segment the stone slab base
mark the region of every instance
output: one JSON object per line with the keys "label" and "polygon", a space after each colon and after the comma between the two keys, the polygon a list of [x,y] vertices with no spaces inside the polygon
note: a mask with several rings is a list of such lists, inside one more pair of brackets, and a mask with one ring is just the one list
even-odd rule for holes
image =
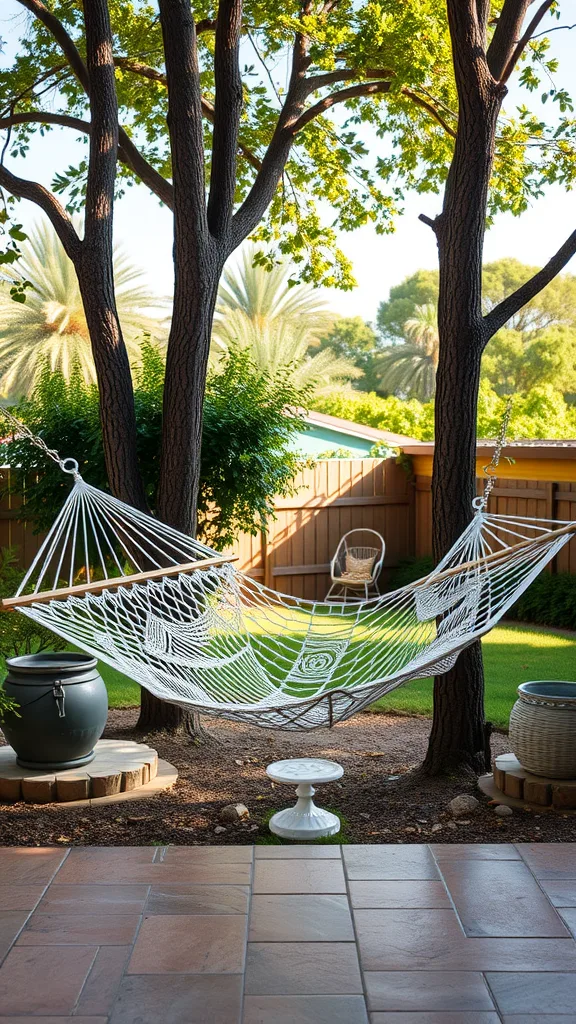
{"label": "stone slab base", "polygon": [[96,745],[94,759],[82,769],[71,769],[52,772],[35,771],[17,766],[15,753],[10,746],[0,747],[0,802],[52,803],[56,802],[76,807],[96,803],[106,803],[132,799],[144,799],[173,785],[177,778],[177,770],[167,762],[159,761],[157,752],[144,743],[125,740],[100,740]]}
{"label": "stone slab base", "polygon": [[532,809],[541,810],[576,811],[576,779],[567,780],[544,778],[527,772],[513,754],[501,754],[495,759],[493,776],[485,776],[479,780],[480,788],[489,796],[511,806],[528,806]]}

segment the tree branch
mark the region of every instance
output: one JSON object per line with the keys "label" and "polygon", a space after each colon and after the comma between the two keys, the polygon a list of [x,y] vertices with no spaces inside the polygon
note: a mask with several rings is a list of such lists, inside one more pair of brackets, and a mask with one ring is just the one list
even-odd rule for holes
{"label": "tree branch", "polygon": [[217,22],[215,19],[205,18],[196,23],[196,34],[197,36],[203,33],[215,30],[217,26]]}
{"label": "tree branch", "polygon": [[528,9],[532,0],[505,0],[496,24],[495,30],[486,55],[490,72],[496,81],[501,81],[503,73],[509,62],[517,42],[521,35],[522,27]]}
{"label": "tree branch", "polygon": [[500,81],[505,83],[510,77],[518,61],[534,32],[552,5],[553,0],[544,0],[533,17],[523,35],[518,42],[501,74]]}
{"label": "tree branch", "polygon": [[406,96],[413,102],[427,111],[441,126],[451,138],[456,138],[456,132],[448,123],[432,103],[419,96],[419,95],[406,87],[402,87],[401,93]]}
{"label": "tree branch", "polygon": [[87,179],[84,231],[84,243],[88,248],[93,245],[105,247],[108,252],[112,244],[112,219],[119,139],[118,112],[112,44],[112,37],[107,0],[84,0],[84,15],[86,39],[88,84],[87,92],[89,96],[91,115],[90,150]]}
{"label": "tree branch", "polygon": [[499,303],[483,317],[485,338],[484,345],[488,342],[493,335],[504,326],[507,321],[540,292],[561,272],[576,252],[576,231],[574,231],[546,265],[528,281]]}
{"label": "tree branch", "polygon": [[435,233],[437,229],[436,219],[431,218],[424,214],[420,214],[418,217],[419,220],[431,228]]}
{"label": "tree branch", "polygon": [[452,43],[452,53],[456,82],[460,104],[465,103],[477,96],[484,83],[486,68],[486,62],[484,30],[480,23],[476,0],[447,0],[447,9],[449,26]]}
{"label": "tree branch", "polygon": [[[127,57],[115,57],[115,65],[122,69],[156,82],[160,83],[166,87],[166,75],[156,69]],[[257,172],[261,167],[261,160],[246,146],[238,139],[237,145],[238,151]],[[203,116],[212,124],[214,121],[214,107],[212,103],[203,96],[201,100]]]}
{"label": "tree branch", "polygon": [[307,124],[324,113],[333,106],[358,97],[375,95],[389,92],[391,85],[390,81],[378,81],[374,82],[363,82],[345,89],[339,90],[320,100],[303,112],[297,120],[291,125],[291,131],[294,136]]}
{"label": "tree branch", "polygon": [[91,123],[81,119],[64,114],[39,111],[27,111],[0,118],[0,130],[4,130],[14,126],[29,123],[53,124],[62,127],[66,127],[77,130],[83,134],[89,135],[91,130]]}
{"label": "tree branch", "polygon": [[[284,104],[278,118],[272,138],[263,158],[261,167],[251,188],[244,201],[232,219],[232,230],[231,243],[233,248],[240,244],[257,226],[273,197],[281,177],[292,146],[294,137],[293,126],[303,111],[306,99],[309,94],[306,73],[310,64],[309,49],[309,41],[303,33],[296,32],[292,52],[292,63],[289,83]],[[304,0],[301,12],[304,16],[309,12],[311,0]]]}
{"label": "tree branch", "polygon": [[239,48],[242,20],[242,0],[220,0],[216,30],[214,60],[215,95],[210,186],[207,210],[209,229],[214,236],[218,238],[226,234],[231,221],[236,184],[236,169],[239,127],[243,101],[243,88],[239,62]]}
{"label": "tree branch", "polygon": [[394,74],[392,70],[383,68],[369,69],[360,70],[349,68],[345,68],[337,71],[307,77],[308,89],[309,94],[331,85],[353,80],[360,78],[373,79],[377,79],[392,78]]}
{"label": "tree branch", "polygon": [[173,161],[174,203],[178,232],[187,218],[190,235],[199,248],[208,239],[205,193],[205,165],[200,78],[195,27],[189,0],[159,0],[160,15],[164,46],[168,93],[168,124]]}
{"label": "tree branch", "polygon": [[75,44],[62,23],[45,5],[41,0],[17,0],[20,4],[30,11],[48,30],[59,45],[75,75],[88,95],[89,92],[89,78],[87,68]]}
{"label": "tree branch", "polygon": [[71,220],[65,210],[51,192],[40,184],[17,176],[8,170],[4,165],[0,165],[0,186],[5,188],[13,195],[35,203],[49,218],[67,254],[73,262],[77,259],[80,253],[82,243],[75,230]]}
{"label": "tree branch", "polygon": [[[71,69],[89,98],[89,89],[90,85],[88,71],[80,53],[66,29],[59,19],[48,10],[42,0],[17,0],[28,10],[48,29],[64,54]],[[171,209],[173,205],[173,191],[172,186],[141,154],[124,129],[119,127],[119,141],[125,164]]]}

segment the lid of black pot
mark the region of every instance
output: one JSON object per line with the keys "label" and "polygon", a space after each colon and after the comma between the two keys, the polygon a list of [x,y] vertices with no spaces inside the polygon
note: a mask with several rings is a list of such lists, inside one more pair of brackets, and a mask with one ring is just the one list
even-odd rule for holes
{"label": "lid of black pot", "polygon": [[71,652],[44,652],[42,653],[6,658],[11,682],[18,685],[40,685],[44,682],[48,683],[47,676],[60,681],[64,684],[80,681],[92,670],[97,667],[97,659],[91,655]]}
{"label": "lid of black pot", "polygon": [[531,681],[521,684],[518,688],[518,693],[522,696],[552,700],[572,700],[576,701],[576,682],[569,681],[541,680],[539,681]]}

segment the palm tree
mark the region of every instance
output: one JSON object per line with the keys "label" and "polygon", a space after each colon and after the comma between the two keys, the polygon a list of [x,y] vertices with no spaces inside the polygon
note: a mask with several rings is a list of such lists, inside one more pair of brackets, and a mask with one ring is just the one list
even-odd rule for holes
{"label": "palm tree", "polygon": [[384,349],[377,363],[377,371],[387,391],[415,397],[424,402],[430,401],[434,393],[436,373],[438,363],[439,337],[437,323],[437,308],[432,302],[415,307],[413,316],[404,323],[404,335],[407,340]]}
{"label": "palm tree", "polygon": [[311,355],[308,350],[331,325],[334,319],[315,289],[307,285],[290,285],[291,268],[286,264],[279,264],[270,271],[263,266],[254,264],[255,246],[244,247],[236,267],[225,270],[219,291],[213,331],[213,358],[235,346],[249,351],[252,362],[272,376],[290,365],[296,387],[303,389],[311,388],[317,393],[340,388],[354,378],[361,376],[361,371],[350,361],[337,356],[328,348]]}
{"label": "palm tree", "polygon": [[[48,363],[52,369],[59,368],[67,377],[73,366],[78,366],[86,381],[91,382],[96,379],[90,344],[90,340],[77,279],[73,266],[52,227],[47,224],[38,224],[21,248],[22,256],[11,268],[4,268],[0,290],[0,393],[5,398],[16,399],[31,392],[38,368]],[[117,307],[129,358],[133,364],[140,360],[140,345],[144,335],[149,335],[158,342],[163,342],[166,333],[160,316],[165,317],[166,301],[152,295],[144,284],[142,272],[132,264],[122,250],[116,249],[115,276]],[[10,286],[23,279],[30,281],[25,303],[14,302],[9,294]],[[149,314],[158,311],[158,318]]]}

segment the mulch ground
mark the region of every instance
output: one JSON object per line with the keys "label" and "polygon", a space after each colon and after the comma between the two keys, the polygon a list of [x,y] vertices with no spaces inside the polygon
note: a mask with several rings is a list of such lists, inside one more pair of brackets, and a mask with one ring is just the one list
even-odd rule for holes
{"label": "mulch ground", "polygon": [[[267,823],[271,813],[293,801],[292,789],[274,785],[265,774],[266,764],[279,759],[298,756],[319,756],[339,761],[346,771],[340,783],[319,787],[318,802],[343,815],[342,839],[349,843],[496,842],[576,841],[576,815],[515,810],[511,817],[499,819],[485,797],[474,786],[450,781],[406,789],[401,778],[417,766],[424,756],[430,725],[428,719],[365,713],[333,728],[303,734],[272,732],[218,720],[206,720],[211,740],[203,745],[158,734],[146,738],[160,755],[178,768],[179,778],[173,790],[147,800],[75,809],[54,805],[13,804],[0,806],[0,845],[152,845],[240,844],[271,841]],[[470,791],[480,800],[481,808],[464,820],[454,821],[445,806],[454,795]],[[138,716],[135,710],[111,711],[105,737],[118,738],[130,735]],[[219,817],[223,805],[239,802],[248,805],[250,820],[224,826]],[[493,750],[496,755],[510,749],[506,735],[493,735]]]}

